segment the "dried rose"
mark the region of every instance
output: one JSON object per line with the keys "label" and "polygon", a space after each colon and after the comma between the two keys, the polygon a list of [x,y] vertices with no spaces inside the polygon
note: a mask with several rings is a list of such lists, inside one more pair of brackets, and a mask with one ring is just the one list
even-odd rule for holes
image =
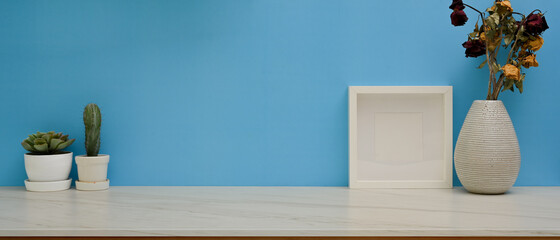
{"label": "dried rose", "polygon": [[529,54],[529,55],[522,57],[524,58],[519,59],[523,67],[527,68],[532,67],[538,67],[539,65],[537,61],[536,60],[536,55],[534,54]]}
{"label": "dried rose", "polygon": [[484,42],[480,40],[470,40],[468,41],[463,43],[462,46],[467,49],[465,51],[466,57],[477,57],[485,54],[486,52],[486,48]]}
{"label": "dried rose", "polygon": [[522,48],[525,49],[533,51],[537,51],[541,48],[544,43],[544,39],[543,38],[539,36],[535,36],[535,39],[533,40],[530,39],[522,45]]}
{"label": "dried rose", "polygon": [[528,15],[526,20],[524,24],[525,26],[526,32],[535,35],[539,35],[547,29],[549,28],[546,21],[544,16],[541,13],[535,14],[532,13]]}
{"label": "dried rose", "polygon": [[504,74],[507,79],[509,79],[516,80],[516,81],[520,80],[520,69],[515,66],[511,64],[506,64],[506,65],[502,67],[503,74]]}
{"label": "dried rose", "polygon": [[465,7],[462,1],[463,0],[453,0],[452,4],[449,7],[450,9],[455,10],[463,10]]}
{"label": "dried rose", "polygon": [[466,14],[463,10],[459,10],[455,9],[450,16],[452,25],[457,26],[461,26],[465,24],[468,20],[468,18]]}

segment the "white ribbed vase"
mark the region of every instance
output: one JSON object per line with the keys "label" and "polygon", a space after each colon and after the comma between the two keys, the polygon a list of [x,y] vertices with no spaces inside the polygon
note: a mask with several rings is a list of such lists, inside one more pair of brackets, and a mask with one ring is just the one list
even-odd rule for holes
{"label": "white ribbed vase", "polygon": [[464,122],[457,141],[455,151],[455,167],[458,177],[465,189],[472,193],[487,194],[502,194],[512,187],[517,178],[520,166],[520,153],[518,141],[512,122],[506,109],[500,100],[477,100],[473,102]]}

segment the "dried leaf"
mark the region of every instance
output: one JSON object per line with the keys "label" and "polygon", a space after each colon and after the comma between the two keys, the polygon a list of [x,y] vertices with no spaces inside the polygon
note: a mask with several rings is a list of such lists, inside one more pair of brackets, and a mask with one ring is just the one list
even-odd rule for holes
{"label": "dried leaf", "polygon": [[513,40],[514,39],[514,35],[512,34],[507,34],[509,35],[505,35],[504,40],[504,47],[506,47],[507,48]]}
{"label": "dried leaf", "polygon": [[495,26],[499,25],[500,17],[498,13],[493,13],[495,14],[491,14],[488,18],[489,20],[490,18],[491,22],[492,20]]}
{"label": "dried leaf", "polygon": [[507,78],[504,82],[504,83],[503,87],[502,92],[508,90],[514,91],[513,90],[514,80],[508,79]]}
{"label": "dried leaf", "polygon": [[476,68],[481,69],[487,62],[487,60],[485,60]]}
{"label": "dried leaf", "polygon": [[492,71],[495,73],[497,73],[501,68],[497,63],[493,61],[492,64]]}
{"label": "dried leaf", "polygon": [[477,23],[476,21],[474,32],[479,32],[479,28],[478,21],[479,21],[477,18]]}
{"label": "dried leaf", "polygon": [[521,94],[523,91],[523,83],[525,78],[525,74],[523,74],[520,79],[519,81],[514,81],[515,83],[516,88],[518,89]]}

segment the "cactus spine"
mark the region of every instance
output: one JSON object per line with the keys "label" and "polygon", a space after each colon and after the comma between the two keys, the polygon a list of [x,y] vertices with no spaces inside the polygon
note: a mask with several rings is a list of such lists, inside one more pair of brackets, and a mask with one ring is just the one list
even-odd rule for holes
{"label": "cactus spine", "polygon": [[86,106],[84,110],[83,117],[85,128],[85,144],[87,156],[97,156],[99,152],[100,144],[100,135],[101,119],[101,115],[99,107],[95,103],[91,103]]}

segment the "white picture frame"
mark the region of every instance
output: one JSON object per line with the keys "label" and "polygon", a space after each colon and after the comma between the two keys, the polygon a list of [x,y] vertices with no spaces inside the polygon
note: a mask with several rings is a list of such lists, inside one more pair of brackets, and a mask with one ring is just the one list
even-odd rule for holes
{"label": "white picture frame", "polygon": [[452,188],[452,135],[453,131],[452,120],[452,86],[349,86],[349,188]]}

